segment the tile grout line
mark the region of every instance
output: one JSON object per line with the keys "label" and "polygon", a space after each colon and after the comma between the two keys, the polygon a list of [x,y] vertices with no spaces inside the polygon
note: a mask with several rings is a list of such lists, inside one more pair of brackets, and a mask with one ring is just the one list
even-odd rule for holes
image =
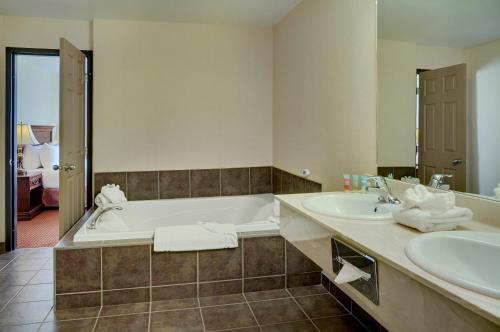
{"label": "tile grout line", "polygon": [[148,321],[148,332],[151,331],[151,326],[152,310],[152,301],[150,301],[149,304]]}
{"label": "tile grout line", "polygon": [[[241,262],[242,266],[241,270],[242,288],[242,292],[244,295],[245,291],[245,258],[245,252],[244,254],[245,248],[245,240],[243,237],[241,240],[241,247],[242,245],[241,252]],[[246,301],[246,298],[245,299]]]}
{"label": "tile grout line", "polygon": [[203,311],[202,313],[201,303],[199,297],[197,297],[198,308],[200,313],[201,321],[202,321],[203,331],[206,332],[206,327],[204,322]]}
{"label": "tile grout line", "polygon": [[101,294],[100,298],[101,302],[101,308],[104,304],[104,299],[103,282],[103,249],[101,246],[100,251],[100,269],[101,285],[100,294]]}
{"label": "tile grout line", "polygon": [[98,322],[100,318],[100,316],[102,309],[103,306],[102,305],[99,309],[96,319],[96,320],[93,327],[92,332],[94,332],[96,329]]}
{"label": "tile grout line", "polygon": [[199,300],[200,294],[200,285],[199,278],[200,280],[199,271],[199,251],[197,251],[196,254],[196,276],[197,274],[196,281],[196,291],[197,297]]}
{"label": "tile grout line", "polygon": [[245,293],[242,293],[243,297],[245,300],[245,302],[257,324],[258,327],[260,331],[263,331],[257,318],[253,310],[246,297]]}
{"label": "tile grout line", "polygon": [[288,292],[294,302],[299,308],[302,312],[312,324],[315,328],[317,331],[321,332],[321,331],[316,325],[313,321],[298,302],[293,296],[288,289],[287,287],[285,290],[287,292]]}

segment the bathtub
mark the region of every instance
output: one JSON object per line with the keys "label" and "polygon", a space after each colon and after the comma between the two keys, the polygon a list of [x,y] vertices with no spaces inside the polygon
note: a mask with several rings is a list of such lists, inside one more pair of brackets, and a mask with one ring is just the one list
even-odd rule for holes
{"label": "bathtub", "polygon": [[112,210],[102,215],[95,229],[89,229],[88,226],[95,217],[95,211],[74,235],[73,242],[86,242],[114,240],[152,239],[155,228],[161,226],[194,224],[198,222],[207,222],[230,223],[235,224],[238,234],[243,237],[245,233],[262,232],[279,232],[279,219],[274,207],[274,199],[272,194],[240,196],[174,199],[139,201],[132,201],[119,204],[124,210]]}

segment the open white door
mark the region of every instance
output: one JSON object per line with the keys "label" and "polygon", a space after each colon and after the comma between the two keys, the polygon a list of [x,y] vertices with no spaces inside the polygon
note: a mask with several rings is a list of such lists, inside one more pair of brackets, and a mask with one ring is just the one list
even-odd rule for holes
{"label": "open white door", "polygon": [[84,213],[85,209],[85,96],[85,55],[69,42],[61,37],[60,44],[60,129],[59,135],[60,141],[60,150],[59,175],[60,179],[59,216],[59,234],[60,238],[75,224]]}

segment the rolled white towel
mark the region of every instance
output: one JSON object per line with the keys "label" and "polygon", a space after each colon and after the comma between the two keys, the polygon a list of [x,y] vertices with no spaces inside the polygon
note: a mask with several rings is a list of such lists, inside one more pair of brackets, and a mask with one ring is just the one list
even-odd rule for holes
{"label": "rolled white towel", "polygon": [[101,194],[103,194],[110,203],[115,204],[128,201],[127,200],[124,193],[124,192],[120,190],[120,186],[118,185],[113,184],[109,184],[104,186],[101,188]]}
{"label": "rolled white towel", "polygon": [[432,193],[427,190],[425,186],[421,185],[416,185],[415,187],[407,189],[404,195],[402,208],[405,210],[416,208],[429,212],[432,215],[439,215],[451,209],[455,206],[455,196],[453,192],[439,193]]}
{"label": "rolled white towel", "polygon": [[500,183],[498,183],[497,187],[494,189],[495,197],[497,200],[500,200]]}
{"label": "rolled white towel", "polygon": [[423,185],[416,185],[415,187],[406,190],[403,199],[403,203],[401,207],[393,211],[393,217],[398,223],[415,228],[422,232],[450,230],[454,229],[463,222],[470,221],[473,215],[470,209],[455,206],[455,195],[453,192],[439,193],[431,193]]}
{"label": "rolled white towel", "polygon": [[112,203],[101,193],[99,193],[95,198],[95,202],[96,206],[101,207],[103,207]]}

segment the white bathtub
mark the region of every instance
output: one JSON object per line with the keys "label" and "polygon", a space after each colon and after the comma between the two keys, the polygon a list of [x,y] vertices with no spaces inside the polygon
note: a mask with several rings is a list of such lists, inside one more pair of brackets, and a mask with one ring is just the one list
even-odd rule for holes
{"label": "white bathtub", "polygon": [[273,231],[279,231],[279,220],[274,210],[274,199],[272,194],[242,196],[198,198],[156,200],[142,201],[133,201],[119,204],[124,210],[112,210],[102,215],[95,229],[87,229],[89,225],[95,217],[95,212],[75,234],[73,240],[75,242],[83,242],[136,239],[149,239],[153,237],[155,227],[161,226],[194,224],[198,222],[207,222],[230,223],[235,224],[237,232],[241,234],[250,232]]}

